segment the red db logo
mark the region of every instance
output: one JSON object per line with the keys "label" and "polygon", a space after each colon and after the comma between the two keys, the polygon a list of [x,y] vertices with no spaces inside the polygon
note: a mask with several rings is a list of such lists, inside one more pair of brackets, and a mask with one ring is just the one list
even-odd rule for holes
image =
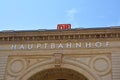
{"label": "red db logo", "polygon": [[57,27],[58,30],[66,30],[71,29],[71,24],[58,24]]}

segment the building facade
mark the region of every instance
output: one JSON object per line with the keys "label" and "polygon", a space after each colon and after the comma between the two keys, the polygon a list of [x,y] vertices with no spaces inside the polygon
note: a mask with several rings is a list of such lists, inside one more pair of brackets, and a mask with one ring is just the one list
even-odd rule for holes
{"label": "building facade", "polygon": [[1,31],[0,34],[0,80],[120,80],[120,28],[112,28],[108,27],[110,28],[100,28],[80,29],[60,30],[43,30],[13,31]]}

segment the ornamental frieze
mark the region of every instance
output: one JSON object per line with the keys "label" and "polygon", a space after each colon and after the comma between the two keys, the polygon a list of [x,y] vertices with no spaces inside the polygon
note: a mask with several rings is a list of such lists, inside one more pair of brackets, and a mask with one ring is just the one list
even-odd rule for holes
{"label": "ornamental frieze", "polygon": [[60,35],[54,35],[56,34],[52,35],[40,35],[42,34],[37,35],[37,34],[33,36],[29,36],[25,35],[26,36],[22,35],[24,36],[15,35],[17,36],[11,35],[13,36],[8,36],[0,37],[0,41],[22,41],[20,40],[25,41],[37,41],[52,40],[69,40],[84,39],[109,39],[113,38],[111,39],[115,38],[113,39],[117,38],[115,39],[120,38],[120,33],[104,33],[106,34],[102,33],[104,34],[78,34],[64,35],[58,34]]}

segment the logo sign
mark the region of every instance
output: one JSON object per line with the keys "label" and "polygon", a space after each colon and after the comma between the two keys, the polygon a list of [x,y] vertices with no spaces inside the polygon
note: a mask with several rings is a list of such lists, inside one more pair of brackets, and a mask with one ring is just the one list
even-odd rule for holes
{"label": "logo sign", "polygon": [[58,24],[57,26],[57,30],[67,30],[71,29],[71,24]]}

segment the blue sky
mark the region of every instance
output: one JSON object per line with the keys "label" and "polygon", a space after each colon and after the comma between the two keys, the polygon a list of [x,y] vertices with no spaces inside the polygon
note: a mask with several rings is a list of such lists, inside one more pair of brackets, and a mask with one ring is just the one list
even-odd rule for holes
{"label": "blue sky", "polygon": [[0,30],[27,30],[46,29],[56,29],[57,24],[63,23],[62,24],[68,23],[72,24],[72,28],[78,28],[83,27],[81,28],[98,27],[103,27],[116,26],[120,26],[120,0],[1,0],[0,3]]}

